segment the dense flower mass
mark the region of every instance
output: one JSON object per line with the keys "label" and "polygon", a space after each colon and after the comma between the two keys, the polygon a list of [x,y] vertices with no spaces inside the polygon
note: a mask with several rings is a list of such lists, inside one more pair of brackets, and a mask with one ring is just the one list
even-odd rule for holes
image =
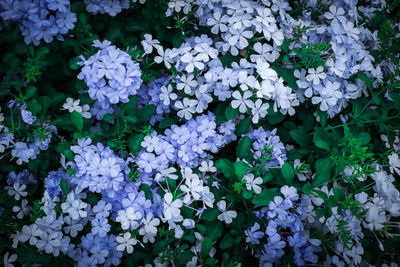
{"label": "dense flower mass", "polygon": [[82,1],[54,0],[0,0],[0,45],[2,50],[0,108],[0,264],[6,266],[269,266],[398,266],[400,241],[400,126],[400,23],[399,2],[390,0],[353,1],[257,0],[222,0],[204,1],[182,0],[86,0]]}
{"label": "dense flower mass", "polygon": [[67,34],[69,30],[73,29],[76,22],[76,14],[71,12],[71,6],[70,1],[66,0],[61,1],[53,0],[5,0],[0,2],[0,15],[5,22],[11,21],[15,21],[19,23],[19,27],[24,37],[24,41],[29,44],[39,45],[42,38],[47,44],[53,41],[54,37],[60,40],[64,40],[63,35]]}

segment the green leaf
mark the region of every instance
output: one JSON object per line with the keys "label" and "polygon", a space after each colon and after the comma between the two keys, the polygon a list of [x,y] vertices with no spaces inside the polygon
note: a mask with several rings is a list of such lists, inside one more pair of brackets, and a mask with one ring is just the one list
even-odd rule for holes
{"label": "green leaf", "polygon": [[329,157],[325,157],[325,158],[318,159],[315,164],[316,169],[316,173],[314,178],[313,181],[313,186],[316,187],[323,185],[325,183],[330,180],[331,176],[331,170],[332,166],[331,165],[331,160]]}
{"label": "green leaf", "polygon": [[289,87],[296,91],[298,88],[296,83],[296,79],[294,75],[294,70],[284,68],[276,66],[274,68],[278,75],[282,77],[285,82],[287,82]]}
{"label": "green leaf", "polygon": [[237,125],[236,134],[238,136],[242,136],[240,135],[245,134],[249,131],[250,123],[251,119],[249,118],[241,120],[238,126]]}
{"label": "green leaf", "polygon": [[237,156],[240,158],[246,158],[250,153],[251,141],[249,137],[248,136],[244,136],[238,143],[237,150]]}
{"label": "green leaf", "polygon": [[169,127],[179,121],[178,118],[174,117],[166,117],[166,118],[162,120],[159,124],[159,128],[162,129]]}
{"label": "green leaf", "polygon": [[125,112],[129,110],[133,110],[136,106],[137,102],[137,96],[135,95],[129,97],[129,101],[130,102],[121,104],[120,114],[125,114]]}
{"label": "green leaf", "polygon": [[224,226],[223,225],[221,221],[217,221],[216,223],[214,222],[211,223],[212,227],[209,226],[208,228],[207,237],[211,239],[213,241],[215,241],[222,235]]}
{"label": "green leaf", "polygon": [[231,247],[234,243],[234,241],[231,235],[230,234],[226,234],[221,241],[219,247],[222,249],[226,249]]}
{"label": "green leaf", "polygon": [[235,173],[237,177],[241,180],[246,172],[247,172],[253,169],[249,166],[249,165],[242,161],[237,161],[236,163],[235,161],[234,167]]}
{"label": "green leaf", "polygon": [[201,246],[201,255],[203,259],[207,257],[209,254],[212,248],[212,240],[208,237],[204,239]]}
{"label": "green leaf", "polygon": [[224,176],[230,179],[234,179],[236,177],[235,173],[234,164],[230,161],[227,159],[220,159],[216,161],[215,166],[216,168],[222,172]]}
{"label": "green leaf", "polygon": [[335,187],[334,186],[333,191],[335,200],[339,202],[339,201],[343,201],[345,198],[345,194],[343,190]]}
{"label": "green leaf", "polygon": [[34,96],[36,94],[37,90],[37,88],[33,86],[32,86],[28,87],[28,88],[25,95],[25,99],[27,100]]}
{"label": "green leaf", "polygon": [[309,134],[302,128],[297,128],[299,129],[292,130],[289,132],[290,136],[294,139],[297,144],[303,147],[308,147],[311,143],[311,138]]}
{"label": "green leaf", "polygon": [[277,188],[273,188],[269,189],[264,189],[261,193],[257,195],[252,199],[252,203],[255,205],[260,206],[268,206],[269,202],[273,200],[275,196],[277,196],[279,193],[279,189]]}
{"label": "green leaf", "polygon": [[138,116],[138,123],[141,123],[146,122],[150,120],[155,110],[155,106],[151,104],[152,105],[148,105],[144,106],[141,110],[138,111],[139,118]]}
{"label": "green leaf", "polygon": [[314,142],[316,143],[315,144],[318,148],[328,151],[330,150],[329,144],[326,142],[322,140],[318,140]]}
{"label": "green leaf", "polygon": [[225,110],[225,116],[226,120],[231,120],[236,117],[236,116],[238,113],[238,109],[234,109],[230,104]]}
{"label": "green leaf", "polygon": [[61,179],[60,183],[60,187],[65,197],[66,196],[67,196],[69,191],[68,186],[68,184],[66,180],[65,179]]}
{"label": "green leaf", "polygon": [[70,58],[69,64],[70,68],[74,70],[78,69],[80,67],[77,63],[81,61],[80,57],[78,56],[76,57],[75,57],[71,59]]}
{"label": "green leaf", "polygon": [[116,116],[112,114],[105,114],[103,118],[104,121],[108,122],[114,119],[115,117],[116,119]]}
{"label": "green leaf", "polygon": [[356,140],[357,138],[357,143],[360,145],[366,145],[370,143],[371,139],[370,135],[366,132],[362,132],[357,136]]}
{"label": "green leaf", "polygon": [[287,162],[285,162],[281,169],[282,173],[283,176],[287,184],[290,185],[293,183],[293,179],[295,174],[293,169],[292,165]]}
{"label": "green leaf", "polygon": [[130,123],[135,124],[138,120],[136,116],[132,116],[133,115],[129,116],[125,116],[124,119]]}
{"label": "green leaf", "polygon": [[203,213],[201,217],[201,219],[209,221],[215,221],[218,215],[219,215],[219,211],[217,209],[213,208],[214,209],[206,209]]}
{"label": "green leaf", "polygon": [[71,114],[71,119],[73,123],[80,133],[81,132],[83,131],[83,118],[79,112],[75,111],[74,110]]}
{"label": "green leaf", "polygon": [[131,135],[128,139],[128,145],[130,152],[134,154],[135,156],[140,150],[141,146],[141,142],[142,142],[144,138],[144,134],[140,133],[139,134],[133,135]]}

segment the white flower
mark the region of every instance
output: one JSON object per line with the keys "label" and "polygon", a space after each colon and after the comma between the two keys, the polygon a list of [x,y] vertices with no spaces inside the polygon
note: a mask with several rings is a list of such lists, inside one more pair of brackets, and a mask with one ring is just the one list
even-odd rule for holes
{"label": "white flower", "polygon": [[170,105],[170,100],[174,100],[177,99],[177,95],[174,93],[172,93],[173,89],[171,85],[170,84],[166,86],[162,86],[160,90],[161,90],[161,92],[159,96],[160,100],[163,101],[164,105]]}
{"label": "white flower", "polygon": [[171,68],[171,60],[170,56],[172,51],[168,48],[164,51],[165,50],[161,47],[157,49],[157,53],[160,55],[154,58],[154,61],[159,64],[162,62],[164,62],[165,65],[168,69]]}
{"label": "white flower", "polygon": [[400,174],[400,161],[399,156],[395,153],[393,152],[392,154],[388,156],[390,168],[390,171],[393,175],[396,172],[399,176]]}
{"label": "white flower", "polygon": [[383,228],[385,223],[387,222],[386,216],[384,211],[379,209],[378,207],[374,205],[369,208],[367,213],[365,217],[365,219],[368,223],[363,225],[372,231],[377,230],[379,230]]}
{"label": "white flower", "polygon": [[63,108],[64,110],[68,110],[71,114],[73,111],[82,112],[82,108],[83,107],[79,106],[80,101],[79,99],[75,100],[72,98],[68,97],[66,100],[66,103],[63,104]]}
{"label": "white flower", "polygon": [[226,210],[226,202],[223,200],[222,200],[217,203],[217,206],[220,212],[223,212],[217,216],[218,220],[223,221],[225,221],[225,223],[230,224],[235,217],[236,219],[237,213],[238,212],[230,210]]}
{"label": "white flower", "polygon": [[142,218],[142,214],[140,212],[134,211],[136,210],[132,207],[128,207],[126,210],[122,210],[118,211],[118,216],[116,217],[116,221],[121,223],[121,228],[125,230],[130,229],[134,229],[138,228],[139,224],[138,221]]}
{"label": "white flower", "polygon": [[207,20],[207,24],[208,26],[212,26],[211,31],[213,34],[217,34],[220,32],[226,32],[228,28],[227,28],[226,24],[228,20],[228,16],[224,14],[225,15],[221,16],[223,14],[218,10],[217,10],[212,13],[213,15],[213,16],[208,18]]}
{"label": "white flower", "polygon": [[25,215],[28,215],[31,209],[29,205],[28,207],[28,201],[25,199],[23,199],[21,203],[21,207],[17,206],[13,206],[12,211],[16,213],[17,213],[17,217],[18,219],[22,219]]}
{"label": "white flower", "polygon": [[248,46],[248,42],[247,39],[249,39],[253,37],[253,32],[251,31],[247,31],[243,30],[246,28],[242,28],[240,29],[234,29],[230,30],[231,34],[232,34],[228,41],[231,46],[235,46],[239,48],[240,49],[246,48]]}
{"label": "white flower", "polygon": [[192,88],[195,88],[198,84],[199,83],[195,80],[193,75],[189,75],[187,78],[186,75],[181,75],[183,76],[179,77],[180,82],[177,85],[177,89],[180,90],[184,89],[185,94],[191,94],[192,92]]}
{"label": "white flower", "polygon": [[207,160],[209,161],[202,161],[201,166],[199,168],[200,171],[205,173],[206,172],[211,172],[213,173],[217,171],[216,167],[214,166],[214,162],[211,160]]}
{"label": "white flower", "polygon": [[151,54],[153,50],[153,47],[160,50],[161,46],[159,41],[155,39],[153,41],[151,34],[144,34],[144,36],[145,40],[141,41],[141,45],[143,46],[145,54]]}
{"label": "white flower", "polygon": [[21,242],[26,242],[29,238],[29,244],[32,245],[36,245],[36,244],[38,241],[37,237],[39,237],[40,236],[42,232],[37,226],[37,224],[32,224],[29,226],[25,225],[22,227],[22,231],[16,235],[16,239]]}
{"label": "white flower", "polygon": [[24,184],[20,185],[19,183],[15,183],[13,186],[13,188],[8,191],[8,193],[10,196],[14,196],[14,199],[18,201],[19,199],[20,201],[21,196],[23,197],[27,196],[27,192],[23,191],[26,189],[26,185]]}
{"label": "white flower", "polygon": [[44,251],[48,254],[52,254],[51,253],[55,256],[59,256],[59,248],[61,244],[62,234],[61,232],[52,232],[48,233],[42,231],[40,235],[40,238],[36,244],[36,247],[40,250],[46,250]]}
{"label": "white flower", "polygon": [[154,238],[157,234],[157,227],[160,223],[160,219],[158,218],[152,218],[154,217],[152,213],[151,212],[147,214],[146,218],[143,218],[141,222],[143,225],[144,226],[140,228],[139,233],[139,234],[144,236],[143,238],[143,242],[146,243],[149,241],[152,243],[154,243],[155,239]]}
{"label": "white flower", "polygon": [[254,174],[250,173],[246,174],[243,178],[246,182],[246,189],[250,191],[253,190],[256,194],[260,194],[262,190],[262,188],[258,185],[261,185],[263,183],[263,179],[260,177],[258,177],[254,179]]}
{"label": "white flower", "polygon": [[312,81],[315,85],[320,83],[320,79],[322,80],[326,78],[326,73],[322,72],[324,71],[324,68],[321,66],[320,66],[316,69],[312,68],[308,69],[308,73],[309,73],[306,77],[307,81]]}
{"label": "white flower", "polygon": [[192,114],[195,113],[195,107],[197,103],[197,100],[186,98],[185,99],[184,97],[183,102],[179,101],[175,102],[175,107],[179,110],[177,114],[179,117],[184,118],[187,120],[190,120],[188,119],[192,118]]}
{"label": "white flower", "polygon": [[260,120],[258,119],[263,118],[267,115],[267,111],[269,107],[269,105],[270,104],[266,103],[263,104],[261,99],[257,99],[255,103],[254,102],[254,106],[252,109],[252,116],[253,114],[252,122],[256,124]]}
{"label": "white flower", "polygon": [[91,118],[90,107],[88,104],[86,104],[82,106],[82,112],[80,112],[81,116],[84,118],[89,119]]}
{"label": "white flower", "polygon": [[9,257],[9,252],[6,252],[3,258],[3,266],[6,267],[14,267],[14,265],[12,263],[16,261],[17,257],[17,254],[13,254],[10,256]]}
{"label": "white flower", "polygon": [[169,168],[165,169],[164,169],[159,172],[161,173],[157,173],[155,177],[155,181],[158,182],[164,181],[166,179],[164,178],[169,178],[173,180],[177,180],[178,176],[176,174],[172,174],[176,172],[176,169],[172,167]]}
{"label": "white flower", "polygon": [[63,212],[68,213],[71,217],[72,220],[78,220],[79,218],[83,218],[87,216],[87,211],[85,210],[88,204],[79,199],[76,199],[75,196],[74,192],[72,192],[68,194],[66,202],[62,203],[61,206]]}
{"label": "white flower", "polygon": [[123,234],[122,233],[116,237],[116,242],[119,243],[119,244],[116,249],[118,251],[125,251],[125,249],[127,253],[130,254],[133,252],[133,245],[134,247],[137,243],[137,240],[133,238],[131,238],[131,233],[129,232],[127,232]]}
{"label": "white flower", "polygon": [[[193,175],[187,176],[185,178],[185,184],[181,185],[180,188],[183,192],[189,195],[190,194],[195,200],[199,200],[200,198],[200,193],[204,190],[203,183],[196,174],[191,174]],[[188,204],[189,201],[190,203],[190,198],[185,197],[185,198],[184,202]],[[190,170],[192,170],[188,168],[184,168]]]}
{"label": "white flower", "polygon": [[257,72],[263,80],[265,80],[269,81],[270,84],[275,82],[278,80],[278,76],[276,72],[276,71],[271,68],[270,69],[270,65],[268,62],[264,61],[260,58],[258,58],[256,62],[256,70]]}
{"label": "white flower", "polygon": [[182,200],[179,199],[173,200],[173,195],[169,192],[164,195],[164,210],[163,208],[164,218],[167,220],[169,220],[180,215],[180,209],[182,206],[183,205]]}
{"label": "white flower", "polygon": [[242,97],[239,91],[234,91],[232,95],[235,100],[232,100],[231,105],[235,109],[239,107],[239,111],[242,113],[248,112],[247,111],[248,108],[253,108],[254,106],[254,102],[251,100],[247,98],[249,98],[253,95],[252,92],[248,91],[245,91]]}
{"label": "white flower", "polygon": [[181,58],[181,60],[183,63],[187,63],[185,70],[189,73],[191,73],[193,72],[195,67],[199,70],[203,70],[204,66],[205,66],[203,62],[202,63],[200,57],[195,57],[190,53],[186,53]]}
{"label": "white flower", "polygon": [[330,106],[332,106],[336,105],[337,101],[342,97],[342,93],[339,90],[339,89],[341,85],[340,83],[335,81],[336,82],[327,81],[324,88],[320,91],[320,96],[314,96],[312,99],[312,103],[315,104],[321,103],[320,106],[321,111],[326,111],[328,110]]}
{"label": "white flower", "polygon": [[335,5],[331,5],[329,8],[329,12],[326,12],[324,15],[324,17],[330,20],[337,19],[339,19],[340,21],[344,21],[347,19],[343,16],[345,13],[344,9],[340,7],[338,9]]}

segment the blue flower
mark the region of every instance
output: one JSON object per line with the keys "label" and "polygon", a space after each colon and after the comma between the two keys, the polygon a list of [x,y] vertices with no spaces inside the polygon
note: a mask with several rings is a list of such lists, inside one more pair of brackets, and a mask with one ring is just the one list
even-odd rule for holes
{"label": "blue flower", "polygon": [[249,241],[253,244],[258,244],[260,243],[260,239],[264,237],[264,233],[261,231],[257,231],[260,229],[260,225],[256,222],[251,228],[246,230],[245,233],[246,234],[248,238],[246,240],[248,243]]}

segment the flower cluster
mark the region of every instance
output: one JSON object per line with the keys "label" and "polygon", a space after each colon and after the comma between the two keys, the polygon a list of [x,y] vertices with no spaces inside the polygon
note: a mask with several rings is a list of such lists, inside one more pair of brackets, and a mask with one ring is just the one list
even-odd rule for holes
{"label": "flower cluster", "polygon": [[94,41],[93,46],[100,49],[99,51],[88,59],[81,56],[81,60],[78,64],[83,67],[77,78],[83,80],[88,87],[89,96],[98,102],[92,111],[92,115],[102,118],[97,114],[102,113],[102,110],[109,109],[111,104],[115,104],[120,102],[125,103],[129,101],[129,96],[136,94],[142,83],[140,65],[134,62],[129,54],[120,50],[114,46],[108,41]]}
{"label": "flower cluster", "polygon": [[76,22],[77,21],[75,13],[71,13],[71,6],[70,1],[66,0],[62,1],[50,0],[25,0],[9,1],[5,0],[0,2],[0,15],[4,21],[15,21],[19,23],[21,32],[24,37],[24,41],[29,44],[39,45],[42,39],[47,43],[52,42],[55,37],[59,40],[63,40],[63,35],[67,34],[69,30],[73,29]]}

